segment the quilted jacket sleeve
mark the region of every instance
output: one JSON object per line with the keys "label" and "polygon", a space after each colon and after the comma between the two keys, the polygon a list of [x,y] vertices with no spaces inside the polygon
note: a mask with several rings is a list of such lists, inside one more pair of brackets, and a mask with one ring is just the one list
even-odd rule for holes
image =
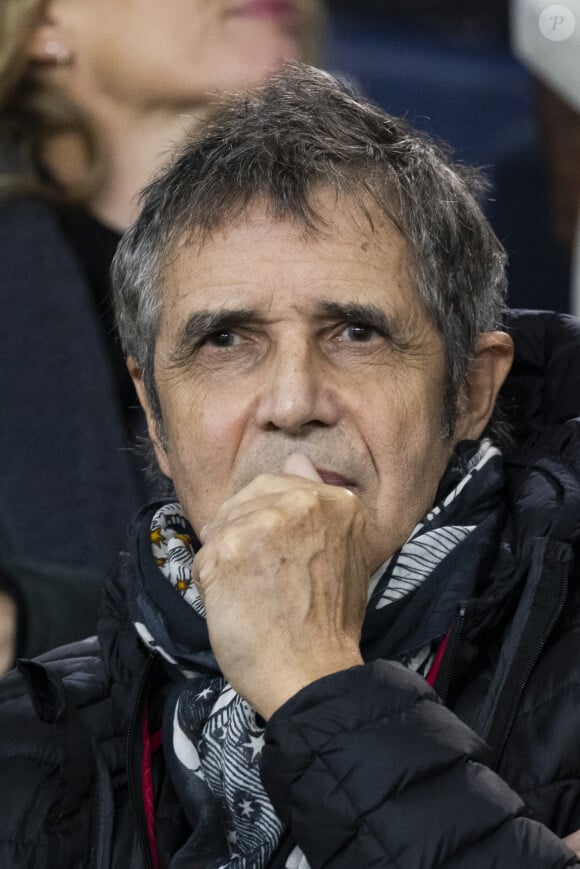
{"label": "quilted jacket sleeve", "polygon": [[580,863],[548,829],[528,818],[523,802],[485,763],[487,749],[484,743],[440,702],[424,680],[395,663],[380,661],[335,674],[308,686],[277,711],[268,723],[262,761],[262,779],[275,807],[307,857],[311,869],[359,869],[371,867],[469,869],[558,869]]}
{"label": "quilted jacket sleeve", "polygon": [[[22,661],[19,671],[13,670],[0,681],[0,866],[13,869],[70,869],[89,864],[87,859],[92,837],[91,825],[97,807],[91,803],[94,766],[90,740],[75,709],[67,703],[61,675],[66,675],[68,661],[59,662],[58,674],[37,662]],[[71,658],[70,667],[78,669],[77,681],[91,678],[82,671],[83,658]],[[69,648],[93,651],[90,640]]]}

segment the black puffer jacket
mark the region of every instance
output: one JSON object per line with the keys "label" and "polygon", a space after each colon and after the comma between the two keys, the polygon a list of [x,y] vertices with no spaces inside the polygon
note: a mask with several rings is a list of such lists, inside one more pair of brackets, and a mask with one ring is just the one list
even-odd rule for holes
{"label": "black puffer jacket", "polygon": [[[518,422],[519,447],[506,457],[508,516],[502,543],[492,564],[484,564],[475,598],[457,602],[449,613],[450,635],[436,686],[452,713],[421,678],[392,661],[377,660],[315,682],[286,703],[268,722],[261,774],[274,804],[291,833],[272,864],[279,869],[296,841],[314,869],[358,869],[364,867],[504,869],[557,869],[580,863],[557,839],[580,828],[580,400],[580,326],[572,320],[525,313],[511,323],[520,354],[505,397]],[[168,680],[161,663],[143,652],[126,615],[126,581],[123,572],[108,585],[99,640],[61,650],[39,662],[27,662],[3,681],[0,693],[0,865],[14,867],[152,867],[147,838],[141,779],[144,719],[155,729]],[[177,798],[165,772],[161,751],[153,754],[153,786],[160,865],[165,867],[188,834]],[[414,597],[407,604],[414,622],[423,618]],[[123,570],[134,570],[134,559],[126,557]]]}

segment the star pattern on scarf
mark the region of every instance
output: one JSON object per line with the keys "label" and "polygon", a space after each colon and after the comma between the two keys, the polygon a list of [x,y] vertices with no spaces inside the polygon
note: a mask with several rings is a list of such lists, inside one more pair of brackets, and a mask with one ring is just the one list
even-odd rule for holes
{"label": "star pattern on scarf", "polygon": [[254,800],[244,795],[238,802],[238,806],[241,816],[251,822],[253,822],[260,816],[260,808],[258,803]]}
{"label": "star pattern on scarf", "polygon": [[249,734],[249,741],[241,743],[242,747],[248,749],[251,753],[250,764],[254,765],[260,756],[265,743],[264,733]]}

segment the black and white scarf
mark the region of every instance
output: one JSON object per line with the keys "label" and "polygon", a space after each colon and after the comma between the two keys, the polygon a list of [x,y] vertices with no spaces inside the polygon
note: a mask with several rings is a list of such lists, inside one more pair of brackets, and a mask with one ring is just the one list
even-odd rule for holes
{"label": "black and white scarf", "polygon": [[[134,624],[142,639],[157,651],[180,676],[166,705],[163,726],[164,750],[169,771],[193,831],[188,841],[171,862],[172,869],[193,864],[200,869],[260,869],[269,865],[285,831],[261,783],[259,765],[265,726],[247,702],[234,691],[219,672],[208,642],[204,606],[191,579],[193,559],[199,545],[178,503],[159,507],[150,523],[149,552],[141,550],[141,564],[153,555],[158,571],[140,584],[134,597]],[[487,441],[461,444],[440,484],[436,506],[417,525],[402,548],[371,577],[361,648],[366,659],[390,652],[384,648],[387,614],[398,609],[390,606],[419,591],[461,552],[462,571],[469,573],[469,557],[465,557],[467,539],[476,550],[478,533],[497,512],[503,480],[501,453]],[[418,645],[399,658],[406,666],[425,675],[428,671],[440,636],[421,637],[420,632],[415,638]],[[296,847],[286,861],[286,869],[309,869],[304,854]],[[449,625],[442,623],[443,633]]]}

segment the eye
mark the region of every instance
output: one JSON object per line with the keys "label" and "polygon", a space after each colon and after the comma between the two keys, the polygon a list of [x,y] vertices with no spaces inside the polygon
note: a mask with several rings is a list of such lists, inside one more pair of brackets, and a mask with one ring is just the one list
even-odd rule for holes
{"label": "eye", "polygon": [[229,348],[235,346],[241,340],[239,335],[235,331],[224,329],[212,333],[206,336],[203,342],[203,344],[219,348]]}
{"label": "eye", "polygon": [[375,328],[369,325],[362,323],[352,323],[344,328],[342,335],[348,340],[357,343],[367,343],[379,336],[379,334]]}

